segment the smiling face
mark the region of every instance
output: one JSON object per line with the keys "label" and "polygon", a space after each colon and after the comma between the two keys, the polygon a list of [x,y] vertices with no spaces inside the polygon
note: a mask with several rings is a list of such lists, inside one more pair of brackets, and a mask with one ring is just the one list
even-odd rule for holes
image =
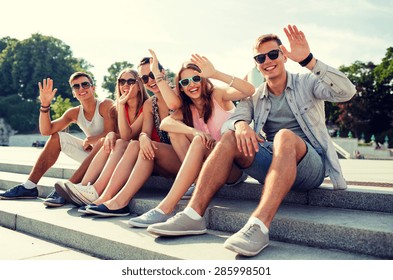
{"label": "smiling face", "polygon": [[137,97],[139,88],[138,89],[138,84],[136,80],[137,80],[132,73],[128,72],[124,72],[120,77],[119,79],[123,79],[126,81],[130,79],[135,80],[135,83],[130,85],[129,86],[127,82],[125,82],[123,86],[122,84],[118,82],[118,91],[120,95],[122,95],[126,94],[131,91],[129,98],[132,99]]}
{"label": "smiling face", "polygon": [[[266,58],[264,62],[260,64],[256,63],[258,70],[262,73],[266,80],[271,80],[287,76],[286,75],[285,68],[285,63],[287,60],[286,56],[283,55],[281,50],[277,59],[272,60],[266,55]],[[260,54],[266,54],[268,53],[273,50],[280,50],[278,43],[274,40],[270,40],[261,44],[257,49],[254,49],[254,56]]]}
{"label": "smiling face", "polygon": [[145,75],[149,76],[148,77],[148,79],[147,83],[144,83],[146,88],[154,93],[154,94],[159,93],[160,93],[160,91],[156,83],[155,79],[152,79],[149,75],[151,71],[150,68],[150,64],[148,63],[143,65],[142,65],[138,67],[139,76],[141,77]]}
{"label": "smiling face", "polygon": [[72,91],[75,98],[80,102],[90,98],[94,98],[94,93],[95,87],[93,86],[88,78],[84,76],[80,76],[72,80],[71,85]]}
{"label": "smiling face", "polygon": [[179,87],[181,87],[183,93],[190,97],[193,100],[198,99],[201,97],[202,89],[202,83],[200,82],[194,82],[191,78],[199,74],[193,69],[186,69],[181,72],[181,73],[178,80],[189,79],[189,83],[187,86],[183,86],[179,84]]}

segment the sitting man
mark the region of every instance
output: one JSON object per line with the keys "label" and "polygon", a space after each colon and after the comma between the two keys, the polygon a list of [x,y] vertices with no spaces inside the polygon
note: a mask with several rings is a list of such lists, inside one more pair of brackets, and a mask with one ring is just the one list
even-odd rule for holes
{"label": "sitting man", "polygon": [[[264,184],[263,194],[257,207],[243,228],[226,240],[225,247],[242,255],[255,256],[269,244],[269,227],[282,201],[290,190],[299,190],[306,191],[320,186],[326,176],[330,176],[335,189],[345,189],[346,185],[336,152],[325,125],[324,101],[341,102],[349,100],[355,93],[355,87],[343,73],[314,58],[304,34],[295,27],[290,25],[284,30],[290,44],[290,51],[284,46],[276,35],[270,34],[259,37],[254,47],[254,59],[259,70],[266,80],[257,90],[253,96],[241,101],[235,112],[224,125],[222,130],[224,134],[204,164],[197,182],[196,189],[186,209],[164,223],[155,224],[148,227],[150,233],[169,236],[199,234],[207,232],[203,215],[214,195],[226,181],[233,163],[244,169],[246,173]],[[288,73],[284,66],[288,58],[309,69],[310,73],[300,75]],[[248,125],[254,120],[254,130]],[[266,140],[259,135],[263,130]]]}
{"label": "sitting man", "polygon": [[[110,111],[114,103],[109,99],[102,101],[97,100],[94,94],[95,89],[92,78],[86,73],[82,72],[76,72],[70,76],[69,82],[74,96],[82,105],[68,109],[59,119],[51,121],[50,114],[50,105],[58,89],[53,89],[53,80],[49,78],[39,82],[40,100],[41,104],[39,120],[39,128],[42,135],[50,135],[49,139],[30,173],[27,181],[12,188],[0,195],[0,199],[38,198],[38,193],[37,184],[48,169],[54,165],[61,151],[73,159],[80,162],[84,162],[73,177],[78,177],[81,179],[83,175],[83,170],[86,170],[89,163],[94,156],[93,148],[97,142],[109,132],[114,130],[114,122],[110,115]],[[83,140],[62,131],[72,123],[77,123],[87,137]],[[64,199],[55,192],[51,192],[44,204],[48,206],[60,206],[65,203]],[[97,146],[94,150],[100,149]]]}

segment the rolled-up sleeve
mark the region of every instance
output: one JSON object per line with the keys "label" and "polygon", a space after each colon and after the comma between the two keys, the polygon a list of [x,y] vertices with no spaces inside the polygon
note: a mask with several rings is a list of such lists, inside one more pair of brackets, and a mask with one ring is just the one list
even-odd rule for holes
{"label": "rolled-up sleeve", "polygon": [[235,130],[235,123],[240,120],[245,121],[249,124],[250,124],[253,118],[253,102],[251,97],[248,97],[248,98],[241,100],[239,104],[237,106],[235,111],[223,125],[221,129],[221,134],[222,134],[229,130]]}
{"label": "rolled-up sleeve", "polygon": [[317,78],[320,82],[316,84],[316,88],[314,89],[314,93],[317,98],[332,102],[343,102],[347,101],[353,97],[356,92],[356,89],[352,82],[348,79],[346,75],[340,71],[334,68],[327,65],[318,59],[312,71],[312,72]]}

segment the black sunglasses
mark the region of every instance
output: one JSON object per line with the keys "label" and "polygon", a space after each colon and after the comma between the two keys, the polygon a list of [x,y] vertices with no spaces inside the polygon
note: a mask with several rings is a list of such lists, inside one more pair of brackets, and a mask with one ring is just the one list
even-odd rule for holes
{"label": "black sunglasses", "polygon": [[254,60],[259,64],[260,64],[264,63],[266,59],[266,55],[270,58],[268,59],[274,60],[278,58],[280,51],[281,50],[275,49],[277,50],[272,50],[265,54],[259,54],[255,56],[254,55]]}
{"label": "black sunglasses", "polygon": [[145,75],[141,76],[142,81],[146,84],[147,82],[148,84],[149,77],[154,80],[155,78],[153,73],[151,72],[147,75]]}
{"label": "black sunglasses", "polygon": [[129,79],[118,79],[118,83],[122,86],[123,86],[127,83],[129,85],[135,84],[136,83],[136,79],[131,78]]}
{"label": "black sunglasses", "polygon": [[88,89],[93,85],[89,82],[83,82],[80,84],[73,84],[71,87],[72,89],[76,91],[80,89],[82,87],[84,89]]}
{"label": "black sunglasses", "polygon": [[195,83],[197,83],[201,82],[201,77],[198,75],[196,75],[190,78],[186,78],[179,81],[179,84],[184,87],[188,86],[189,85],[191,80]]}

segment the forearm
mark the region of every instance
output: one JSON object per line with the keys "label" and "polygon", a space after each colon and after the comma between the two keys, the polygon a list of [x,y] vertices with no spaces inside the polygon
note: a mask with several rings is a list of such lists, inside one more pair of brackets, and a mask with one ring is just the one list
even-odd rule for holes
{"label": "forearm", "polygon": [[120,106],[123,108],[119,108],[118,113],[118,126],[120,138],[127,141],[131,139],[131,136],[132,130],[127,121],[126,117],[125,110],[124,106]]}
{"label": "forearm", "polygon": [[49,111],[45,113],[40,110],[39,121],[39,129],[41,134],[45,136],[51,135],[51,126],[50,111]]}
{"label": "forearm", "polygon": [[163,78],[163,74],[161,73],[159,74],[155,74],[157,86],[158,86],[166,104],[167,104],[168,108],[172,110],[176,110],[181,107],[181,100],[180,98]]}
{"label": "forearm", "polygon": [[168,132],[174,133],[187,134],[191,134],[193,135],[199,131],[197,129],[188,126],[182,122],[174,119],[171,117],[169,116],[165,118],[164,119],[161,123],[160,128],[161,129]]}
{"label": "forearm", "polygon": [[216,70],[216,71],[212,77],[214,79],[216,79],[228,84],[230,88],[231,87],[232,87],[237,90],[241,93],[243,94],[243,98],[246,97],[250,96],[255,92],[255,88],[252,84],[245,80],[234,76],[229,75],[220,71]]}

